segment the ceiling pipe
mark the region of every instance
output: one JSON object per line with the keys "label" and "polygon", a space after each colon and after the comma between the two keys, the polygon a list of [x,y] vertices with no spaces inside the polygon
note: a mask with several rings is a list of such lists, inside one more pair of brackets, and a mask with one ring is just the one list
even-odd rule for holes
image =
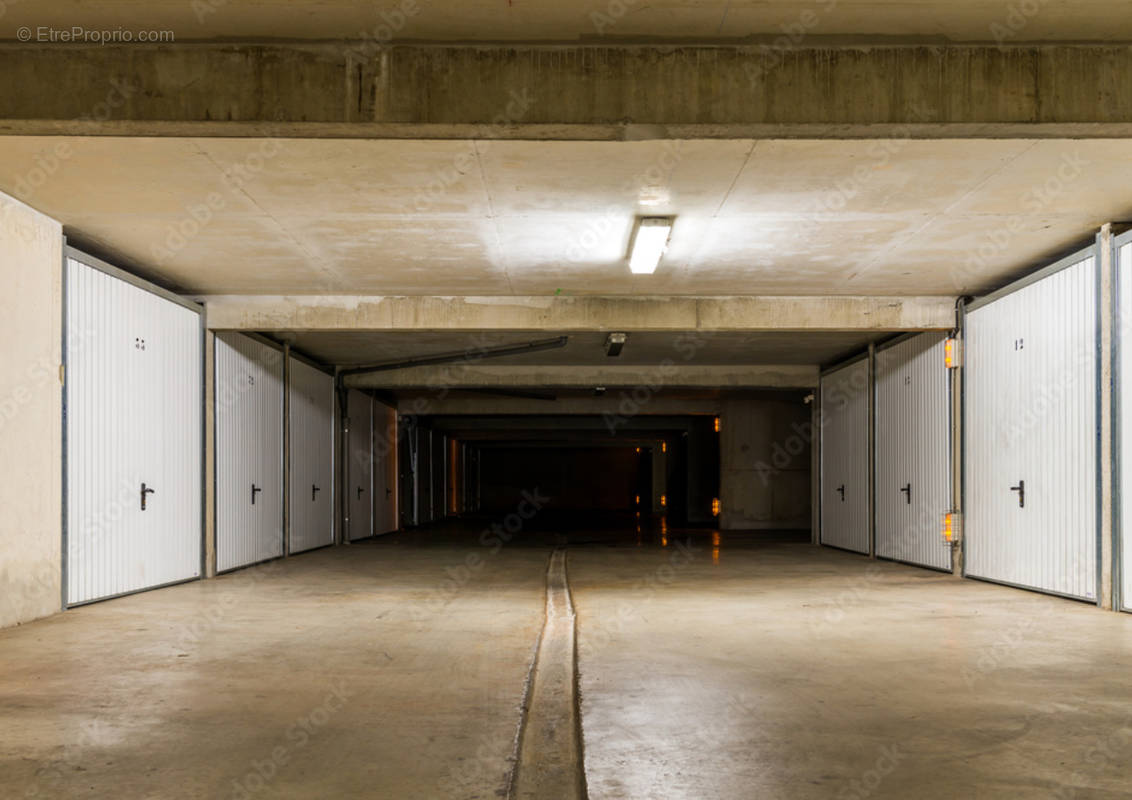
{"label": "ceiling pipe", "polygon": [[341,369],[340,376],[347,376],[403,369],[413,367],[459,362],[475,362],[483,359],[508,356],[561,348],[567,344],[568,336],[560,336],[552,339],[539,340],[516,345],[508,345],[485,348],[473,351],[463,351],[409,359],[381,364]]}

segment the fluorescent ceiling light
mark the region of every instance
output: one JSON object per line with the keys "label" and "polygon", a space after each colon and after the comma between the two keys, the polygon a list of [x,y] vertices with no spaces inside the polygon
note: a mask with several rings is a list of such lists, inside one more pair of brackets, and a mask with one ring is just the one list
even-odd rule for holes
{"label": "fluorescent ceiling light", "polygon": [[654,273],[665,250],[672,227],[672,217],[646,217],[640,219],[630,248],[629,265],[632,274],[650,274]]}

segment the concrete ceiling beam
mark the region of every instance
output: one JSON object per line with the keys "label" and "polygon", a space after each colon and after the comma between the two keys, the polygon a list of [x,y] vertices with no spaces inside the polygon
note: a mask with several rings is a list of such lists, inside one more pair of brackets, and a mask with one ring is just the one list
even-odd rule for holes
{"label": "concrete ceiling beam", "polygon": [[779,296],[710,298],[685,297],[507,296],[500,297],[374,296],[297,296],[209,295],[196,298],[205,302],[207,326],[215,330],[302,331],[484,330],[577,332],[622,330],[627,331],[715,332],[730,331],[893,331],[946,330],[954,327],[954,297]]}
{"label": "concrete ceiling beam", "polygon": [[1132,135],[1132,46],[1123,44],[905,45],[873,46],[684,46],[392,45],[367,40],[335,43],[226,43],[99,45],[0,44],[0,134],[488,139],[863,138],[1125,137]]}
{"label": "concrete ceiling beam", "polygon": [[706,387],[722,389],[733,388],[810,388],[818,385],[819,369],[816,365],[696,365],[672,360],[648,366],[506,366],[483,364],[414,368],[396,371],[349,376],[343,380],[347,386],[390,390],[411,389],[445,390],[480,387],[492,388],[523,387],[582,389],[598,387],[633,387],[628,396],[635,407],[646,407],[653,396],[670,388]]}

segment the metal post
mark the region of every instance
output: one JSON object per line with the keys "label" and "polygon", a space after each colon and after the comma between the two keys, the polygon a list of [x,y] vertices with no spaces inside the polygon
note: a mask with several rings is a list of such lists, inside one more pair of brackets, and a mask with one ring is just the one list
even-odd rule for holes
{"label": "metal post", "polygon": [[1115,292],[1112,224],[1105,223],[1098,234],[1099,249],[1097,314],[1099,333],[1098,338],[1099,404],[1098,479],[1099,504],[1098,513],[1099,536],[1098,559],[1098,604],[1101,608],[1119,610],[1114,593],[1114,538],[1119,527],[1114,524],[1113,415],[1113,372]]}
{"label": "metal post", "polygon": [[[964,518],[963,478],[964,442],[963,426],[964,422],[964,403],[963,384],[965,369],[965,360],[961,360],[959,367],[950,369],[951,412],[950,416],[951,450],[951,509],[960,514],[960,519]],[[964,563],[965,533],[951,545],[952,574],[957,577],[963,577]],[[966,345],[964,339],[965,300],[961,299],[957,302],[956,313],[956,326],[953,334],[960,342],[961,359],[965,359]]]}
{"label": "metal post", "polygon": [[289,419],[291,374],[290,344],[285,342],[283,346],[283,404],[282,415],[283,481],[282,492],[283,552],[285,558],[291,554],[290,486],[291,458],[290,438],[291,428]]}
{"label": "metal post", "polygon": [[867,510],[869,545],[869,559],[876,559],[876,505],[875,501],[876,491],[876,471],[875,467],[876,453],[876,352],[875,343],[870,343],[868,347],[868,377],[867,381],[868,393],[868,473]]}

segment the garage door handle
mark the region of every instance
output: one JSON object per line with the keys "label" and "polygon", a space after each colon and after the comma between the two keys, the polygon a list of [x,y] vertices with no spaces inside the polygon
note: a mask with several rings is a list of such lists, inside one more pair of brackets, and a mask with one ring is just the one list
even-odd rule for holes
{"label": "garage door handle", "polygon": [[841,502],[844,502],[845,498],[845,485],[843,484],[836,489],[836,490],[840,495]]}
{"label": "garage door handle", "polygon": [[145,512],[147,504],[146,499],[147,494],[156,493],[152,488],[147,488],[146,484],[141,482],[140,497],[140,509]]}
{"label": "garage door handle", "polygon": [[357,492],[357,497],[359,500],[361,496],[363,492],[363,488],[359,486],[356,490]]}
{"label": "garage door handle", "polygon": [[320,491],[320,487],[312,484],[312,502],[316,502],[316,496],[318,491]]}
{"label": "garage door handle", "polygon": [[1010,490],[1018,492],[1019,507],[1024,507],[1025,493],[1025,484],[1024,480],[1020,480],[1017,486],[1010,487]]}
{"label": "garage door handle", "polygon": [[251,489],[251,502],[253,506],[256,500],[256,496],[257,492],[261,492],[262,488],[256,486],[253,482]]}
{"label": "garage door handle", "polygon": [[911,484],[909,483],[900,489],[900,492],[905,493],[906,499],[907,504],[911,504]]}

